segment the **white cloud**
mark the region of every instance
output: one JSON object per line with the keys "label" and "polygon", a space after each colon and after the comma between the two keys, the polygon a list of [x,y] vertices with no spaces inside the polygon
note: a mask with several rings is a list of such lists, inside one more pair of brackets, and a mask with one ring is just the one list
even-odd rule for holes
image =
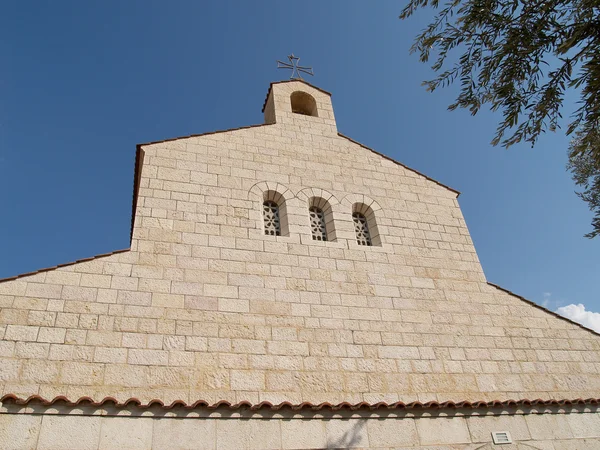
{"label": "white cloud", "polygon": [[543,295],[542,307],[549,308],[550,298],[552,294],[549,292],[544,292]]}
{"label": "white cloud", "polygon": [[571,304],[566,306],[560,307],[555,312],[571,320],[600,333],[600,313],[589,311],[588,312],[583,304]]}

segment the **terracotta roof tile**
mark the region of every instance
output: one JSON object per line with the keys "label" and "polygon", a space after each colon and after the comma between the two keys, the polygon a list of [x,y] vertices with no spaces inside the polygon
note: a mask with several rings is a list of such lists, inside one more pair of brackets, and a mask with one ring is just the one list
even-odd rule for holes
{"label": "terracotta roof tile", "polygon": [[512,292],[509,290],[490,282],[487,282],[487,284],[506,293],[519,299],[530,305],[542,310],[551,315],[575,325],[600,337],[600,333],[597,332],[581,324],[561,315],[542,306],[532,301]]}
{"label": "terracotta roof tile", "polygon": [[437,181],[418,171],[409,167],[398,161],[375,150],[370,148],[351,138],[343,134],[338,132],[338,136],[342,137],[384,158],[401,166],[406,169],[415,173],[457,194],[457,198],[461,194],[460,192],[442,183]]}
{"label": "terracotta roof tile", "polygon": [[101,254],[86,258],[77,260],[72,262],[69,262],[46,268],[44,268],[31,272],[21,274],[11,277],[0,279],[0,282],[4,282],[14,280],[25,277],[34,275],[40,273],[54,270],[59,268],[64,267],[70,266],[75,264],[94,260],[112,255],[127,252],[131,250],[128,248],[114,251],[109,253]]}
{"label": "terracotta roof tile", "polygon": [[38,395],[33,395],[25,399],[12,394],[7,394],[0,398],[0,402],[22,406],[37,403],[47,406],[62,405],[71,407],[88,405],[94,407],[113,406],[119,408],[132,407],[144,409],[156,407],[166,410],[177,408],[193,409],[200,408],[213,409],[224,408],[232,410],[244,408],[252,410],[268,409],[273,410],[290,409],[295,411],[304,410],[311,410],[315,411],[324,410],[336,411],[341,410],[363,410],[436,409],[475,408],[514,408],[524,406],[566,406],[589,405],[596,406],[600,405],[600,399],[592,398],[584,399],[580,398],[571,400],[567,399],[558,400],[554,399],[545,400],[539,399],[532,400],[526,399],[517,400],[469,401],[452,402],[454,401],[438,402],[434,401],[422,403],[417,401],[408,403],[400,402],[389,403],[383,402],[374,403],[362,402],[353,404],[346,402],[335,404],[327,402],[316,404],[305,402],[298,404],[284,402],[276,404],[266,401],[254,404],[248,401],[233,403],[223,400],[212,404],[202,400],[187,404],[184,400],[177,400],[167,405],[159,399],[152,399],[147,404],[134,397],[122,402],[112,397],[107,397],[97,402],[89,397],[81,397],[73,402],[64,396],[58,396],[50,400],[44,398]]}
{"label": "terracotta roof tile", "polygon": [[185,135],[167,139],[137,144],[138,149],[143,146],[156,144],[175,141],[182,139],[205,136],[209,135],[222,133],[241,130],[246,129],[264,127],[274,125],[272,124],[256,124],[252,125],[244,126],[234,128],[219,130],[211,131],[198,134]]}
{"label": "terracotta roof tile", "polygon": [[130,246],[132,241],[134,228],[137,205],[139,190],[144,157],[144,152],[139,145],[136,148],[135,160],[134,165],[134,179],[133,183],[132,204],[132,211],[130,229]]}

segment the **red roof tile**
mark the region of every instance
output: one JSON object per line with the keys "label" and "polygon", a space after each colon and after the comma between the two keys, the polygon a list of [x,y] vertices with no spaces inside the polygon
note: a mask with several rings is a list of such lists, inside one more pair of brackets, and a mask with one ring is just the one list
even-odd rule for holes
{"label": "red roof tile", "polygon": [[509,290],[490,282],[487,282],[487,284],[506,293],[519,299],[523,301],[556,317],[563,320],[575,325],[600,337],[600,333],[597,332],[581,324],[561,315],[519,295],[514,293]]}
{"label": "red roof tile", "polygon": [[143,146],[156,144],[175,141],[182,139],[205,136],[215,134],[254,128],[270,126],[274,124],[253,124],[255,125],[250,125],[233,128],[220,130],[211,131],[197,134],[186,135],[167,139],[137,144],[138,149]]}
{"label": "red roof tile", "polygon": [[25,277],[34,275],[36,274],[54,270],[58,268],[70,266],[75,264],[89,261],[105,257],[112,255],[127,252],[131,250],[128,248],[114,251],[109,253],[101,254],[71,262],[64,263],[54,266],[37,270],[32,272],[20,274],[15,276],[1,279],[0,278],[0,282],[4,282],[14,280]]}
{"label": "red roof tile", "polygon": [[63,405],[68,406],[88,406],[96,407],[111,406],[119,408],[134,407],[143,409],[157,407],[167,410],[179,407],[187,409],[205,408],[210,409],[226,408],[233,410],[244,408],[255,410],[265,409],[278,410],[287,408],[293,410],[311,410],[315,411],[324,410],[336,411],[341,410],[369,410],[430,409],[481,408],[512,408],[524,406],[555,406],[600,405],[600,399],[593,398],[583,399],[579,398],[571,400],[567,399],[559,400],[553,399],[547,400],[537,399],[533,400],[525,399],[518,400],[466,401],[455,402],[451,401],[441,402],[432,401],[423,403],[418,401],[408,403],[400,402],[388,403],[384,402],[372,403],[365,402],[353,403],[344,402],[335,404],[327,402],[316,404],[305,402],[298,404],[284,402],[276,404],[266,401],[255,404],[248,401],[233,403],[223,400],[212,404],[201,399],[190,404],[182,400],[177,400],[167,405],[158,398],[145,403],[134,397],[122,402],[112,397],[107,397],[97,402],[89,397],[81,397],[73,402],[64,396],[57,396],[50,401],[38,395],[33,395],[25,399],[12,394],[8,394],[0,398],[2,403],[24,406],[34,403],[39,403],[45,406]]}
{"label": "red roof tile", "polygon": [[343,134],[338,132],[338,136],[342,137],[378,155],[383,158],[401,166],[406,169],[423,177],[457,194],[457,198],[461,194],[460,192],[438,181],[431,178],[416,170],[409,167],[398,161],[364,145],[357,141]]}

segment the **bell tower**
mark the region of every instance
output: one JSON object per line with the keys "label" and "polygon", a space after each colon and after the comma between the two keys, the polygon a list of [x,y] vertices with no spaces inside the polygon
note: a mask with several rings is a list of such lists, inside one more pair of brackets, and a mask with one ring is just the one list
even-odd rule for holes
{"label": "bell tower", "polygon": [[290,80],[271,83],[263,109],[265,124],[291,124],[306,128],[307,125],[320,128],[325,134],[338,134],[331,99],[331,94],[302,80]]}

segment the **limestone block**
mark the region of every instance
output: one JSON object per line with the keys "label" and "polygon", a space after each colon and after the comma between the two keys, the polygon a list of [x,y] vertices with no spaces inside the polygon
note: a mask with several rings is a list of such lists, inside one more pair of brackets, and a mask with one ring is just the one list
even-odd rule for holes
{"label": "limestone block", "polygon": [[427,418],[416,420],[416,424],[419,436],[419,440],[422,445],[447,444],[458,444],[471,442],[466,420],[462,417],[446,418],[438,417],[433,419]]}
{"label": "limestone block", "polygon": [[547,439],[551,440],[556,439],[572,439],[574,436],[569,422],[560,414],[530,414],[524,417],[528,426],[532,439],[537,440],[542,440]]}
{"label": "limestone block", "polygon": [[256,287],[260,288],[264,287],[264,278],[256,275],[241,274],[233,273],[228,273],[228,283],[232,285],[241,286],[252,287]]}
{"label": "limestone block", "polygon": [[61,270],[54,270],[46,273],[46,278],[44,282],[57,285],[65,285],[78,286],[81,278],[81,274],[74,272],[68,272]]}
{"label": "limestone block", "polygon": [[147,340],[147,335],[142,333],[122,333],[122,346],[129,348],[145,348]]}
{"label": "limestone block", "polygon": [[29,311],[28,315],[27,320],[28,325],[41,326],[53,326],[55,322],[56,316],[56,312],[44,311]]}
{"label": "limestone block", "polygon": [[524,416],[518,415],[503,415],[501,416],[477,416],[469,417],[467,420],[471,438],[473,443],[488,443],[492,442],[492,438],[491,433],[497,431],[506,431],[510,432],[513,441],[521,441],[530,440],[531,436]]}
{"label": "limestone block", "polygon": [[416,347],[392,346],[385,346],[383,347],[379,347],[379,356],[382,358],[391,358],[407,360],[408,359],[420,359],[419,349]]}
{"label": "limestone block", "polygon": [[127,362],[130,364],[139,365],[144,365],[148,366],[153,365],[168,365],[168,352],[161,350],[155,350],[133,349],[129,349],[128,354],[128,358]]}
{"label": "limestone block", "polygon": [[190,351],[206,351],[208,347],[208,340],[206,337],[196,336],[187,336],[185,340],[185,350]]}
{"label": "limestone block", "polygon": [[29,382],[45,384],[52,384],[56,383],[59,375],[59,367],[58,363],[54,362],[35,360],[32,359],[23,361],[21,372],[21,380],[24,382]]}
{"label": "limestone block", "polygon": [[38,437],[43,416],[26,414],[0,414],[0,448],[4,449],[25,450],[35,448],[38,442]]}
{"label": "limestone block", "polygon": [[127,349],[102,347],[96,347],[94,354],[94,362],[107,363],[114,363],[119,364],[126,363],[127,359]]}
{"label": "limestone block", "polygon": [[190,309],[210,311],[218,311],[218,299],[214,297],[207,297],[199,296],[185,295],[182,307],[186,309]]}
{"label": "limestone block", "polygon": [[26,290],[27,284],[28,283],[24,281],[14,280],[12,281],[0,283],[0,294],[4,295],[23,296]]}
{"label": "limestone block", "polygon": [[26,359],[33,358],[42,359],[47,357],[49,353],[49,349],[50,345],[46,343],[17,342],[15,346],[15,355],[17,358]]}
{"label": "limestone block", "polygon": [[124,387],[135,387],[139,389],[147,388],[147,381],[149,374],[149,368],[144,366],[133,366],[124,364],[120,365],[114,364],[106,367],[105,381],[106,385],[114,385]]}
{"label": "limestone block", "polygon": [[100,331],[90,330],[87,332],[86,343],[87,345],[96,346],[119,347],[121,343],[122,337],[122,333],[118,332],[108,331]]}
{"label": "limestone block", "polygon": [[111,288],[112,277],[110,275],[90,274],[82,274],[79,285],[83,287]]}
{"label": "limestone block", "polygon": [[217,420],[185,419],[160,418],[154,421],[152,448],[158,450],[169,450],[173,449],[184,450],[212,450],[216,449],[217,441],[216,436]]}
{"label": "limestone block", "polygon": [[296,342],[282,341],[278,342],[272,341],[267,343],[268,354],[281,355],[285,355],[289,356],[298,355],[308,356],[309,354],[308,344],[303,342]]}
{"label": "limestone block", "polygon": [[236,312],[247,313],[250,309],[248,300],[241,299],[225,298],[218,298],[218,310],[226,312]]}
{"label": "limestone block", "polygon": [[234,390],[257,391],[265,389],[265,377],[264,372],[252,370],[231,370],[231,388]]}
{"label": "limestone block", "polygon": [[229,353],[231,350],[231,340],[227,338],[208,338],[208,352],[222,352]]}
{"label": "limestone block", "polygon": [[76,328],[79,320],[79,317],[75,314],[65,313],[59,312],[56,317],[55,326],[59,327],[68,328]]}
{"label": "limestone block", "polygon": [[138,286],[138,289],[141,291],[157,293],[170,293],[171,281],[169,280],[145,279],[140,279]]}
{"label": "limestone block", "polygon": [[157,266],[136,264],[132,267],[131,276],[140,278],[153,279],[160,279],[163,277],[164,271],[163,267]]}
{"label": "limestone block", "polygon": [[156,307],[184,308],[184,295],[178,294],[170,294],[158,293],[154,292],[152,295],[152,300],[151,305]]}
{"label": "limestone block", "polygon": [[16,343],[15,342],[7,341],[0,341],[0,357],[12,357],[15,351],[15,347]]}
{"label": "limestone block", "polygon": [[122,291],[118,291],[117,299],[117,303],[128,305],[132,305],[149,306],[152,304],[152,294],[149,292],[142,292],[126,291],[120,290]]}
{"label": "limestone block", "polygon": [[281,448],[286,449],[296,449],[327,448],[327,438],[325,425],[325,421],[321,420],[312,420],[293,419],[280,422],[281,432]]}
{"label": "limestone block", "polygon": [[562,440],[546,441],[546,448],[554,450],[570,450],[574,449],[581,450],[597,450],[600,443],[598,439],[591,438],[593,439]]}
{"label": "limestone block", "polygon": [[[237,299],[238,297],[243,298],[238,292],[239,287],[235,286],[228,286],[213,284],[203,284],[203,290],[204,296],[210,297],[225,298],[230,298]],[[195,294],[192,292],[187,292],[190,294]]]}
{"label": "limestone block", "polygon": [[87,301],[92,302],[96,300],[97,294],[97,288],[84,287],[72,286],[63,286],[61,296],[62,299],[66,300]]}
{"label": "limestone block", "polygon": [[[250,301],[250,312],[254,314],[264,314],[285,315],[289,315],[291,310],[291,305],[288,303],[281,303],[276,301],[266,301],[255,299]],[[268,296],[264,298],[270,297],[274,300],[274,296]],[[240,292],[240,296],[242,295]]]}
{"label": "limestone block", "polygon": [[565,418],[570,427],[574,437],[579,438],[600,438],[600,415],[597,413],[573,413],[565,416]]}
{"label": "limestone block", "polygon": [[249,420],[220,420],[216,421],[217,432],[216,441],[216,448],[225,450],[258,449],[275,449],[282,448],[281,445],[282,440],[280,428],[280,420],[269,420],[251,419]]}
{"label": "limestone block", "polygon": [[298,390],[298,375],[291,372],[280,372],[271,370],[266,372],[267,389],[271,391],[286,392],[293,392]]}
{"label": "limestone block", "polygon": [[236,353],[253,354],[266,354],[266,345],[265,341],[245,339],[234,339],[231,341],[232,347],[232,352]]}
{"label": "limestone block", "polygon": [[69,449],[94,450],[98,449],[100,438],[101,418],[92,416],[75,416],[47,415],[43,417],[37,445],[39,449],[58,449],[56,450]]}
{"label": "limestone block", "polygon": [[39,330],[39,327],[32,326],[8,325],[5,332],[4,339],[8,340],[21,341],[27,341],[36,342]]}
{"label": "limestone block", "polygon": [[47,283],[35,283],[29,282],[26,289],[25,296],[29,297],[50,298],[55,298],[53,299],[61,298],[61,294],[63,286],[61,285],[55,285]]}
{"label": "limestone block", "polygon": [[97,420],[101,420],[101,427],[99,445],[99,450],[117,450],[121,449],[142,450],[152,449],[153,424],[153,420],[149,418],[119,417],[105,417],[101,419],[97,417]]}
{"label": "limestone block", "polygon": [[103,268],[103,273],[109,275],[115,275],[125,277],[131,276],[132,264],[122,263],[118,262],[114,262],[106,261]]}
{"label": "limestone block", "polygon": [[79,362],[64,362],[61,367],[61,371],[59,379],[61,383],[72,385],[86,386],[93,385],[97,385],[102,383],[104,376],[104,366],[98,364],[94,364]]}
{"label": "limestone block", "polygon": [[389,418],[385,420],[367,420],[367,428],[369,443],[371,447],[390,447],[411,446],[418,441],[418,437],[414,419],[403,419]]}
{"label": "limestone block", "polygon": [[367,429],[367,421],[359,419],[342,420],[337,419],[325,421],[327,442],[327,448],[366,448],[370,447]]}

